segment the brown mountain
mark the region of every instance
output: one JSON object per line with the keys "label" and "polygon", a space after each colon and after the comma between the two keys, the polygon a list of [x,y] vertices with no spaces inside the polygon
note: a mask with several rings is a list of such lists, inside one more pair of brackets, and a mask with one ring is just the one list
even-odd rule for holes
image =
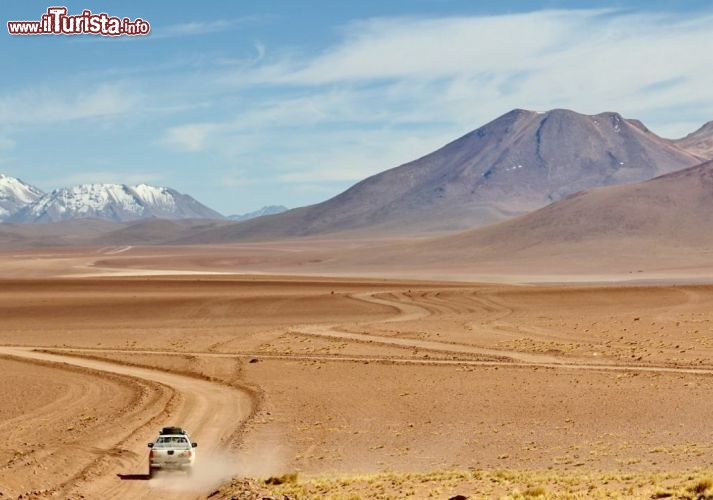
{"label": "brown mountain", "polygon": [[616,184],[637,182],[700,163],[700,159],[652,133],[638,121],[625,119],[615,112],[588,116],[565,110],[555,110],[544,113],[522,110],[514,110],[422,158],[368,178],[335,197],[322,203],[198,234],[182,242],[222,242],[325,234],[347,231],[364,231],[370,234],[407,234],[454,231],[496,222],[535,210],[583,189]]}
{"label": "brown mountain", "polygon": [[76,219],[38,224],[14,223],[0,223],[0,249],[7,248],[65,246],[84,246],[99,247],[119,245],[162,245],[183,236],[230,224],[228,220],[196,219],[176,219],[172,220],[157,218],[146,219],[123,223],[94,218]]}
{"label": "brown mountain", "polygon": [[713,211],[713,160],[703,164],[637,184],[606,187],[578,193],[527,215],[486,227],[415,243],[373,249],[372,258],[356,255],[346,256],[342,262],[365,267],[387,264],[396,268],[445,269],[450,267],[481,272],[492,271],[498,272],[509,271],[532,274],[572,272],[597,273],[635,271],[643,269],[684,269],[703,265],[713,267],[713,228],[710,215]]}
{"label": "brown mountain", "polygon": [[0,226],[0,248],[32,247],[49,246],[68,246],[85,245],[99,235],[110,233],[122,227],[119,223],[96,219],[83,219],[79,220],[70,220],[44,224],[27,224],[3,222]]}
{"label": "brown mountain", "polygon": [[696,131],[680,139],[672,141],[674,145],[682,149],[698,156],[704,159],[713,159],[713,121],[709,121]]}
{"label": "brown mountain", "polygon": [[95,235],[87,244],[102,246],[113,245],[160,245],[174,240],[183,236],[230,224],[227,220],[203,219],[177,219],[171,220],[159,218],[151,218],[122,224],[117,226],[113,231]]}

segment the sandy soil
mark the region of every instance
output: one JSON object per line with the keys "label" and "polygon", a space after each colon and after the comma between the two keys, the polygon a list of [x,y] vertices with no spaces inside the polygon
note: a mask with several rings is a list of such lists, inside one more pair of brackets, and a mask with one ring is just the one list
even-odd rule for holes
{"label": "sandy soil", "polygon": [[[46,368],[57,372],[49,380],[71,387],[71,391],[40,407],[39,415],[20,410],[15,417],[23,422],[8,420],[9,438],[17,438],[17,429],[33,434],[34,445],[24,441],[18,445],[20,455],[30,454],[18,463],[17,451],[7,464],[12,480],[7,482],[8,494],[20,493],[31,497],[65,495],[82,498],[195,498],[197,492],[204,491],[240,472],[238,464],[222,452],[239,431],[239,423],[250,416],[254,402],[250,394],[233,388],[192,377],[152,369],[118,365],[94,359],[76,358],[18,348],[2,347],[0,354],[14,356],[12,363],[31,361],[23,370],[37,376],[36,361],[67,364],[60,369]],[[201,462],[193,477],[166,478],[148,481],[146,444],[166,421],[178,421],[192,430],[192,437],[201,444]],[[151,387],[138,397],[122,399],[114,388],[102,388],[106,381],[115,379]],[[85,376],[73,384],[71,374],[78,371],[77,366]],[[63,414],[72,420],[69,426],[57,427]],[[34,446],[46,452],[38,454],[28,446]],[[19,386],[27,391],[24,380]],[[82,460],[82,453],[90,456]]]}
{"label": "sandy soil", "polygon": [[301,277],[305,276],[362,279],[422,280],[489,283],[609,283],[614,282],[643,283],[713,283],[713,267],[708,250],[682,248],[676,244],[665,247],[655,241],[641,245],[645,249],[656,247],[657,252],[649,254],[640,248],[619,248],[608,239],[596,248],[572,254],[568,245],[536,246],[537,252],[512,257],[505,252],[487,259],[476,258],[468,252],[469,244],[455,245],[454,249],[425,253],[417,249],[426,238],[372,239],[346,239],[340,240],[314,238],[298,240],[201,246],[121,246],[78,248],[63,247],[16,250],[0,249],[0,278],[28,278],[69,277],[190,276],[273,275]]}
{"label": "sandy soil", "polygon": [[14,358],[2,357],[0,361],[0,382],[3,388],[0,415],[0,492],[9,495],[49,489],[57,489],[77,478],[90,478],[100,456],[113,456],[119,464],[126,464],[132,457],[121,441],[132,433],[137,416],[166,404],[174,396],[171,392],[155,384],[73,367],[56,367],[52,365],[35,363],[29,364]]}
{"label": "sandy soil", "polygon": [[[0,483],[7,498],[23,494],[123,498],[203,498],[231,475],[262,477],[298,471],[304,480],[350,474],[468,469],[636,474],[711,468],[712,433],[706,424],[711,411],[713,287],[704,285],[516,286],[360,279],[203,276],[166,277],[3,280],[0,284],[1,352],[16,358],[2,360],[3,408],[0,412]],[[170,423],[187,426],[200,443],[199,456],[207,471],[194,482],[174,474],[145,481],[146,445],[159,426]],[[369,481],[348,493],[369,496]],[[33,346],[52,350],[53,355],[32,351]],[[34,426],[42,426],[42,436],[33,435]]]}

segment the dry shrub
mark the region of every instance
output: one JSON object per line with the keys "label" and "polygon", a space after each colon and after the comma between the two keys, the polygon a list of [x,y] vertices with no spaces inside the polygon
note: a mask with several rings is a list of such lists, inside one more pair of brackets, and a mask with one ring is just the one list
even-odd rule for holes
{"label": "dry shrub", "polygon": [[268,485],[294,484],[298,482],[298,473],[289,473],[281,476],[274,476],[269,478],[265,480],[265,484]]}
{"label": "dry shrub", "polygon": [[523,496],[527,498],[534,498],[546,496],[547,492],[545,488],[541,486],[534,487],[530,487],[523,492]]}
{"label": "dry shrub", "polygon": [[706,493],[713,489],[713,480],[709,478],[705,478],[700,480],[696,483],[688,488],[688,491],[698,496],[698,498],[706,498]]}

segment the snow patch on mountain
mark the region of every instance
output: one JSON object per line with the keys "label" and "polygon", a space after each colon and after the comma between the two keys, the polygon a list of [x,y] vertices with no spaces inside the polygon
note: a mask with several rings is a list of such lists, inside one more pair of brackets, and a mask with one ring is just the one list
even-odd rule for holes
{"label": "snow patch on mountain", "polygon": [[0,221],[1,221],[13,215],[26,206],[34,202],[44,194],[41,190],[22,181],[14,177],[0,174]]}
{"label": "snow patch on mountain", "polygon": [[88,216],[98,211],[102,211],[113,205],[127,212],[139,215],[143,213],[144,208],[132,194],[127,186],[115,184],[88,184],[67,188],[57,189],[44,196],[29,208],[29,215],[38,217],[52,209],[62,214],[67,213],[80,216]]}
{"label": "snow patch on mountain", "polygon": [[85,184],[56,190],[41,197],[12,216],[9,220],[16,222],[50,222],[80,218],[95,218],[121,222],[153,217],[169,219],[205,218],[214,219],[222,219],[222,215],[201,204],[191,197],[169,188],[146,185],[129,186],[121,184]]}
{"label": "snow patch on mountain", "polygon": [[169,189],[162,187],[157,187],[144,184],[140,184],[132,187],[135,194],[145,203],[149,205],[171,209],[176,208],[176,200]]}

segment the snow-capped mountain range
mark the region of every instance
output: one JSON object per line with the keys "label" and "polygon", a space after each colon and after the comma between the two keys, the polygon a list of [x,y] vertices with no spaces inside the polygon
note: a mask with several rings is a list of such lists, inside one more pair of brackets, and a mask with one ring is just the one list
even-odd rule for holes
{"label": "snow-capped mountain range", "polygon": [[26,183],[16,178],[0,174],[0,221],[1,221],[11,216],[26,206],[34,202],[43,196],[43,192],[37,188]]}
{"label": "snow-capped mountain range", "polygon": [[131,186],[120,184],[85,184],[72,187],[57,189],[44,195],[40,190],[11,177],[1,176],[0,181],[0,200],[4,211],[0,213],[0,220],[22,223],[51,222],[83,218],[95,218],[120,222],[151,218],[174,219],[223,219],[222,215],[195,200],[191,197],[169,188],[152,186],[145,184]]}

